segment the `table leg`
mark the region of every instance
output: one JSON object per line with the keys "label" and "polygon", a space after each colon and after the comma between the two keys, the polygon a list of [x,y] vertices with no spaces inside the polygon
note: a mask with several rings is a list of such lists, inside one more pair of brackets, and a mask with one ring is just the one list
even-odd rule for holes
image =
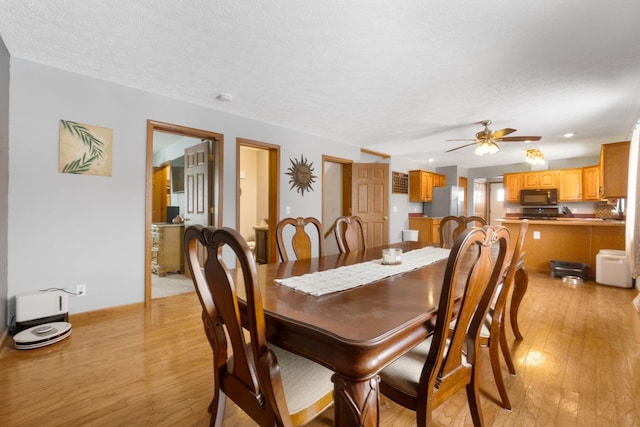
{"label": "table leg", "polygon": [[517,340],[523,340],[523,337],[520,331],[518,323],[518,312],[520,304],[528,286],[528,273],[524,267],[522,267],[515,271],[513,292],[511,302],[510,313],[510,317],[512,329]]}
{"label": "table leg", "polygon": [[334,385],[334,397],[335,425],[339,427],[355,426],[362,427],[377,427],[379,424],[379,378],[377,375],[372,378],[361,381],[348,380],[338,374],[334,374],[332,378]]}

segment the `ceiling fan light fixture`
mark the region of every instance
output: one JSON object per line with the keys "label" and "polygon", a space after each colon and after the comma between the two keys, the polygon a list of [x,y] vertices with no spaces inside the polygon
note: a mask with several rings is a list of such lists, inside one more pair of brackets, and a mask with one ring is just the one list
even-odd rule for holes
{"label": "ceiling fan light fixture", "polygon": [[542,152],[538,149],[537,148],[533,148],[531,149],[527,149],[526,152],[526,161],[531,164],[533,165],[540,164],[544,164],[545,162],[544,156]]}
{"label": "ceiling fan light fixture", "polygon": [[489,147],[487,142],[482,142],[476,149],[474,152],[475,154],[480,156],[488,153],[489,151]]}
{"label": "ceiling fan light fixture", "polygon": [[499,151],[499,147],[494,142],[490,141],[483,141],[479,145],[474,152],[476,155],[493,154]]}

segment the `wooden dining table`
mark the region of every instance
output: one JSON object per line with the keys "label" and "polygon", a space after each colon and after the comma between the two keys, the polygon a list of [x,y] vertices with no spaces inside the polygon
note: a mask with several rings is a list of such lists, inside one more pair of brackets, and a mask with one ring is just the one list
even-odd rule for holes
{"label": "wooden dining table", "polygon": [[[382,248],[372,248],[366,250],[296,261],[258,265],[258,273],[263,299],[269,341],[278,346],[322,364],[333,371],[335,426],[379,426],[379,401],[378,372],[426,338],[430,331],[430,324],[437,310],[446,264],[446,259],[351,289],[318,296],[313,296],[276,283],[274,279],[296,276],[382,258]],[[425,246],[417,242],[402,242],[386,247],[399,247],[405,252]]]}

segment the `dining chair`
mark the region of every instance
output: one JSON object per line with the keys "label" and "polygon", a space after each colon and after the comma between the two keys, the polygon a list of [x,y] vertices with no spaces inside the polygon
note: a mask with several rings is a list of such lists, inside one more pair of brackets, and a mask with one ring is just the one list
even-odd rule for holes
{"label": "dining chair", "polygon": [[457,238],[467,227],[464,217],[456,216],[447,216],[441,219],[439,227],[440,247],[451,249]]}
{"label": "dining chair", "polygon": [[[332,372],[321,365],[272,345],[267,340],[263,307],[256,266],[247,242],[236,230],[229,228],[218,228],[195,225],[187,228],[185,232],[185,255],[203,311],[202,316],[205,332],[213,352],[214,395],[209,408],[211,415],[210,426],[222,426],[226,397],[230,398],[260,426],[295,426],[305,424],[333,404]],[[197,253],[198,242],[206,248],[208,256],[202,270]],[[230,270],[223,258],[223,248],[226,254],[235,255],[235,270]],[[241,318],[242,303],[238,297],[246,294],[246,320]],[[231,355],[226,354],[230,347]]]}
{"label": "dining chair", "polygon": [[313,257],[312,250],[312,242],[310,237],[306,230],[307,225],[311,225],[311,228],[315,228],[316,233],[314,234],[318,242],[318,252],[315,256],[324,256],[324,234],[322,225],[319,220],[313,217],[299,217],[295,218],[286,218],[280,221],[276,227],[276,241],[281,261],[285,262],[290,260],[286,249],[287,245],[283,235],[284,230],[289,226],[294,227],[295,231],[291,240],[291,247],[297,259],[308,259]]}
{"label": "dining chair", "polygon": [[514,280],[522,250],[528,226],[528,220],[523,220],[520,225],[518,236],[515,241],[507,269],[501,282],[497,288],[493,303],[491,304],[480,332],[480,345],[489,348],[490,361],[495,382],[499,393],[503,409],[512,409],[502,375],[500,364],[500,348],[511,376],[517,374],[506,339],[505,321],[508,298],[514,286]]}
{"label": "dining chair", "polygon": [[361,218],[357,216],[341,216],[336,219],[334,225],[334,232],[340,253],[344,253],[367,248],[366,241],[364,234],[364,226]]}
{"label": "dining chair", "polygon": [[470,216],[466,218],[466,223],[467,227],[472,226],[479,226],[479,227],[487,225],[487,222],[485,218],[478,216]]}
{"label": "dining chair", "polygon": [[456,239],[464,230],[470,226],[476,226],[480,227],[488,224],[484,218],[477,216],[472,216],[468,217],[464,216],[447,216],[441,219],[439,228],[440,242],[442,248],[451,248],[453,245]]}
{"label": "dining chair", "polygon": [[518,320],[519,307],[528,287],[528,273],[524,265],[525,252],[521,252],[520,256],[518,260],[514,278],[514,283],[510,308],[510,321],[512,329],[516,339],[520,341],[523,340],[523,336],[520,330]]}
{"label": "dining chair", "polygon": [[[510,233],[505,227],[473,227],[463,231],[454,244],[448,258],[439,301],[435,329],[429,337],[385,368],[380,373],[380,392],[401,406],[416,411],[417,425],[423,427],[432,424],[432,411],[459,390],[465,387],[472,420],[476,427],[484,424],[479,400],[478,375],[476,360],[479,350],[479,333],[498,284],[504,273],[506,255],[510,245]],[[456,326],[451,335],[449,329],[457,298],[460,306]]]}

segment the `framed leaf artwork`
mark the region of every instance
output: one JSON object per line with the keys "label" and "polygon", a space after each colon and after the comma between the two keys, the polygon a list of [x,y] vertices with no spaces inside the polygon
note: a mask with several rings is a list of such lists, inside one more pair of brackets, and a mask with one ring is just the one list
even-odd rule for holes
{"label": "framed leaf artwork", "polygon": [[60,120],[59,141],[59,172],[64,173],[106,176],[112,176],[112,155],[113,129],[80,123],[72,121]]}

